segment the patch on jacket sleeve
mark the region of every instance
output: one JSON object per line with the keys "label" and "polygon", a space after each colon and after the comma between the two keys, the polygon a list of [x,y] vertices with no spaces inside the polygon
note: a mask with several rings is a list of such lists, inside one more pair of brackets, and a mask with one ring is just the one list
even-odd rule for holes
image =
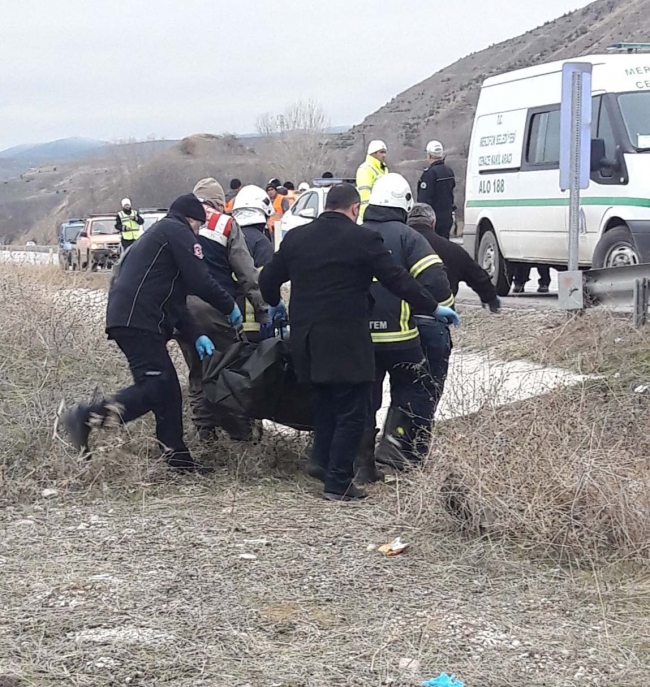
{"label": "patch on jacket sleeve", "polygon": [[420,188],[425,189],[427,188],[427,183],[423,181],[420,184]]}
{"label": "patch on jacket sleeve", "polygon": [[200,259],[203,259],[203,253],[201,245],[199,243],[195,243],[193,247],[193,250],[196,257]]}

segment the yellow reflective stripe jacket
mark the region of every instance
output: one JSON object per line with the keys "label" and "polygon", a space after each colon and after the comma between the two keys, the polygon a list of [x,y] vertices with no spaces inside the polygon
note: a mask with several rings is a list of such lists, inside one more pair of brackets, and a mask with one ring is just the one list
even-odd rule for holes
{"label": "yellow reflective stripe jacket", "polygon": [[136,240],[139,236],[140,228],[136,220],[137,212],[134,210],[129,214],[121,210],[118,214],[122,228],[121,235],[126,240]]}
{"label": "yellow reflective stripe jacket", "polygon": [[388,167],[372,156],[368,155],[364,163],[361,164],[357,170],[356,177],[356,185],[361,198],[360,220],[362,221],[365,210],[369,202],[372,189],[378,178],[388,173]]}

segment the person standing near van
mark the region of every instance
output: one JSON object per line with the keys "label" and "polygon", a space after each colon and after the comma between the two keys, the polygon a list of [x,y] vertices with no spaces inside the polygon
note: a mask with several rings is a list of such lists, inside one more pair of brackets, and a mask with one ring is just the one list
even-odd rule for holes
{"label": "person standing near van", "polygon": [[388,168],[385,161],[387,153],[387,146],[382,140],[372,140],[368,147],[366,160],[358,167],[356,174],[356,186],[361,198],[361,202],[360,221],[362,222],[364,217],[365,211],[369,203],[372,190],[378,179],[388,174]]}
{"label": "person standing near van", "polygon": [[456,182],[453,170],[446,163],[443,145],[438,141],[433,140],[428,143],[426,147],[427,158],[429,165],[425,170],[419,182],[417,202],[430,205],[435,212],[437,218],[436,233],[444,238],[449,239],[454,223],[454,214],[455,208],[454,193]]}
{"label": "person standing near van", "polygon": [[125,250],[131,246],[137,239],[140,233],[140,226],[144,225],[144,220],[137,211],[132,208],[131,200],[125,197],[121,202],[122,210],[117,214],[115,228],[120,232],[121,236],[122,249]]}

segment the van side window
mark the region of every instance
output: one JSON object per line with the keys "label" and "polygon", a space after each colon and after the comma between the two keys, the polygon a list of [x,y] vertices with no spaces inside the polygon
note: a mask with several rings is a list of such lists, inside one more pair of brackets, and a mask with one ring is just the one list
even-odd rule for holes
{"label": "van side window", "polygon": [[532,116],[526,158],[528,163],[535,165],[559,165],[560,149],[560,110],[536,113]]}

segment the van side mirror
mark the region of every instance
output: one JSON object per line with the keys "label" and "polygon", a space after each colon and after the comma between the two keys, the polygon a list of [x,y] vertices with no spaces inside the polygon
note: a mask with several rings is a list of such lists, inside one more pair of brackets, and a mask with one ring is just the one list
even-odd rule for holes
{"label": "van side mirror", "polygon": [[77,239],[80,238],[88,238],[88,235],[86,231],[82,231],[77,235]]}
{"label": "van side mirror", "polygon": [[591,159],[590,168],[592,172],[597,172],[601,170],[605,160],[606,151],[604,139],[591,139]]}

